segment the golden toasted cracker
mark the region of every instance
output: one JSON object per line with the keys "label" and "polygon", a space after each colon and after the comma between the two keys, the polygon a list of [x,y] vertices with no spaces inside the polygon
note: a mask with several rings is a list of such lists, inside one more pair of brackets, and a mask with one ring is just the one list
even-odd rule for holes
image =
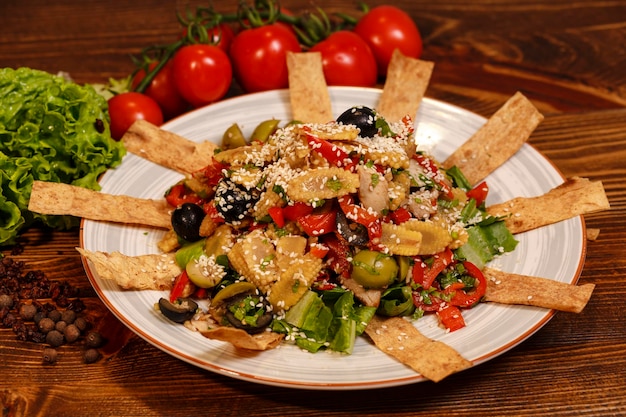
{"label": "golden toasted cracker", "polygon": [[197,143],[171,132],[162,129],[144,120],[136,120],[121,139],[128,151],[157,164],[184,173],[191,173],[205,167],[210,164],[217,145],[208,141]]}
{"label": "golden toasted cracker", "polygon": [[408,115],[412,118],[414,118],[428,86],[434,66],[433,62],[425,61],[405,56],[396,48],[393,54],[389,64],[387,75],[379,102],[377,106],[377,110],[387,121],[394,122],[399,121],[404,117]]}
{"label": "golden toasted cracker", "polygon": [[200,331],[202,335],[210,339],[223,341],[231,343],[235,347],[241,349],[260,351],[268,350],[274,348],[279,345],[285,335],[266,331],[252,335],[243,330],[232,327],[221,326],[211,329]]}
{"label": "golden toasted cracker", "polygon": [[142,199],[128,196],[107,194],[77,186],[61,183],[34,181],[29,202],[29,210],[37,213],[53,215],[70,215],[87,219],[113,222],[118,223],[142,225],[168,229],[171,225],[170,209],[165,200]]}
{"label": "golden toasted cracker", "polygon": [[175,261],[174,253],[166,254],[153,254],[134,256],[128,256],[116,251],[111,253],[98,251],[94,252],[81,248],[76,248],[79,253],[85,257],[94,268],[99,277],[104,280],[112,280],[125,290],[163,290],[170,289],[174,279],[182,270]]}
{"label": "golden toasted cracker", "polygon": [[545,194],[534,197],[518,197],[503,203],[493,205],[487,208],[488,214],[495,216],[505,216],[505,224],[512,233],[520,233],[571,218],[575,216],[609,209],[610,205],[601,182],[599,181],[593,182],[585,178],[573,177]]}
{"label": "golden toasted cracker", "polygon": [[542,120],[543,116],[531,102],[521,93],[517,92],[471,137],[443,162],[444,168],[458,166],[471,184],[476,184],[504,163],[519,150]]}
{"label": "golden toasted cracker", "polygon": [[291,106],[294,120],[305,123],[325,123],[334,120],[332,112],[332,106],[323,71],[321,53],[317,52],[307,52],[299,53],[287,52],[287,62],[289,78],[289,90]]}
{"label": "golden toasted cracker", "polygon": [[378,348],[418,372],[427,379],[437,382],[452,374],[470,367],[472,363],[464,358],[457,352],[449,346],[442,342],[430,339],[423,335],[408,321],[400,317],[382,318],[378,316],[374,316],[366,327],[365,331]]}
{"label": "golden toasted cracker", "polygon": [[600,233],[600,229],[596,228],[587,228],[586,231],[586,236],[587,240],[593,241],[597,240],[598,237]]}
{"label": "golden toasted cracker", "polygon": [[504,272],[490,268],[485,268],[483,272],[487,280],[487,288],[484,301],[506,304],[512,304],[527,305],[578,313],[583,310],[590,298],[594,289],[595,284],[573,285],[545,278],[528,276]]}

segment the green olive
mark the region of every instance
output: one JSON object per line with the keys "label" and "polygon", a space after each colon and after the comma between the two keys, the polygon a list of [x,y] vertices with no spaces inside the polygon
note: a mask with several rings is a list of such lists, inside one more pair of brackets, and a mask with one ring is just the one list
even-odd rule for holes
{"label": "green olive", "polygon": [[211,273],[203,263],[206,259],[206,255],[204,255],[196,260],[192,260],[186,264],[185,270],[186,270],[188,277],[192,283],[201,288],[212,288],[218,284],[222,277]]}
{"label": "green olive", "polygon": [[361,250],[353,257],[351,278],[364,287],[377,289],[386,287],[394,282],[398,274],[399,269],[396,260],[391,256],[380,252],[369,250]]}
{"label": "green olive", "polygon": [[212,305],[216,305],[239,294],[256,291],[256,287],[251,283],[247,281],[241,281],[232,284],[225,287],[216,294],[212,299]]}
{"label": "green olive", "polygon": [[267,141],[268,139],[276,130],[280,121],[275,119],[271,119],[262,122],[255,128],[252,134],[250,142],[254,142],[257,141],[263,143]]}
{"label": "green olive", "polygon": [[238,147],[247,145],[245,138],[238,124],[234,122],[224,133],[222,138],[222,142],[221,146],[223,150],[233,149]]}

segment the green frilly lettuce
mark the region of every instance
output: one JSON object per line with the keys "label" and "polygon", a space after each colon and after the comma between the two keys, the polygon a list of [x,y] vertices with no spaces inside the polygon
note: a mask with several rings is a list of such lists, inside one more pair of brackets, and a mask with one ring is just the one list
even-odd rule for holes
{"label": "green frilly lettuce", "polygon": [[95,190],[99,190],[98,177],[109,168],[119,165],[126,151],[121,143],[113,140],[110,135],[107,101],[89,85],[81,86],[65,79],[45,72],[26,68],[12,69],[0,69],[0,179],[0,246],[14,243],[21,230],[37,221],[57,229],[66,229],[77,225],[79,220],[69,216],[53,216],[31,213],[27,209],[33,182],[37,180],[67,183]]}

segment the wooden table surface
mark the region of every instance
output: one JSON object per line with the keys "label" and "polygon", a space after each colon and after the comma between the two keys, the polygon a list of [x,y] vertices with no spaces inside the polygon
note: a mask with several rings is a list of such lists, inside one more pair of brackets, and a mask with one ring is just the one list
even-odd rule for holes
{"label": "wooden table surface", "polygon": [[[552,320],[532,337],[501,356],[437,383],[424,383],[367,391],[312,391],[273,387],[242,381],[205,371],[169,356],[130,332],[108,312],[91,288],[75,248],[79,243],[78,230],[54,233],[34,228],[23,235],[23,252],[12,254],[8,247],[2,253],[44,272],[50,279],[64,281],[78,287],[96,325],[117,336],[105,347],[105,358],[92,365],[82,363],[82,350],[74,345],[61,347],[56,365],[42,364],[42,344],[18,341],[10,329],[0,329],[0,408],[2,416],[129,416],[250,415],[263,416],[304,415],[470,415],[491,416],[512,415],[626,415],[626,17],[626,2],[615,0],[456,1],[399,0],[394,3],[409,13],[418,24],[424,39],[423,58],[437,63],[427,96],[452,103],[488,117],[517,90],[524,92],[546,116],[529,142],[552,160],[565,176],[582,176],[603,182],[613,209],[586,217],[586,227],[601,230],[597,240],[588,242],[587,257],[579,282],[597,284],[588,306],[580,314],[556,313]],[[83,0],[1,0],[0,5],[0,67],[26,66],[51,72],[68,71],[78,83],[103,82],[110,77],[123,78],[133,69],[129,56],[152,44],[170,42],[178,32],[174,11],[188,3],[158,0]],[[317,1],[328,11],[354,12],[357,1]],[[282,4],[295,12],[311,6],[309,1],[286,0]],[[232,11],[235,2],[212,1],[219,10]]]}

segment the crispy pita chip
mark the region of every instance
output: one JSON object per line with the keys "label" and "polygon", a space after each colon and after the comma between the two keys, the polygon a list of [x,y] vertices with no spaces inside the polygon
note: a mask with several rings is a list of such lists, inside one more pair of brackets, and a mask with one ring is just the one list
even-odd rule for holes
{"label": "crispy pita chip", "polygon": [[514,234],[523,232],[571,218],[575,216],[609,209],[610,205],[601,182],[592,182],[587,178],[573,177],[545,194],[535,197],[518,197],[503,203],[493,205],[487,208],[487,213],[496,216],[506,216],[504,221],[508,229]]}
{"label": "crispy pita chip", "polygon": [[518,91],[468,140],[443,162],[444,168],[458,166],[471,184],[476,184],[504,163],[519,150],[542,120],[543,116],[528,99]]}
{"label": "crispy pita chip", "polygon": [[434,66],[433,62],[421,60],[404,56],[397,48],[393,54],[389,64],[386,80],[383,89],[377,108],[377,111],[387,120],[393,122],[399,121],[407,115],[414,118],[428,86]]}
{"label": "crispy pita chip", "polygon": [[456,351],[444,343],[430,339],[421,334],[411,323],[401,317],[383,318],[375,315],[364,330],[379,349],[420,373],[424,377],[437,382],[454,373],[469,368],[473,364],[464,358]]}
{"label": "crispy pita chip", "polygon": [[289,89],[291,106],[293,114],[293,119],[305,123],[326,123],[333,120],[332,107],[331,102],[322,67],[321,53],[317,52],[309,52],[299,53],[287,52],[287,60],[289,80]]}
{"label": "crispy pita chip", "polygon": [[107,253],[90,251],[82,248],[76,248],[78,252],[86,258],[94,268],[98,276],[102,279],[115,281],[124,290],[163,290],[170,289],[174,279],[182,270],[175,261],[174,253],[166,254],[154,254],[134,256],[128,256],[118,252]]}
{"label": "crispy pita chip", "polygon": [[217,145],[208,141],[197,143],[171,132],[162,129],[144,120],[136,120],[121,139],[128,151],[157,164],[186,174],[199,170],[210,164]]}
{"label": "crispy pita chip", "polygon": [[268,350],[278,346],[285,335],[266,331],[252,335],[243,330],[232,327],[221,326],[199,332],[207,338],[228,342],[238,349],[242,349],[260,351]]}
{"label": "crispy pita chip", "polygon": [[167,229],[171,227],[170,209],[165,200],[142,199],[128,196],[107,194],[77,186],[61,183],[38,181],[34,181],[28,207],[31,212],[53,215],[70,215],[87,219],[156,227]]}
{"label": "crispy pita chip", "polygon": [[595,284],[573,285],[545,278],[528,276],[504,272],[490,268],[485,268],[483,272],[487,280],[487,288],[485,296],[485,301],[509,304],[527,305],[578,313],[583,310],[590,298],[594,289]]}

